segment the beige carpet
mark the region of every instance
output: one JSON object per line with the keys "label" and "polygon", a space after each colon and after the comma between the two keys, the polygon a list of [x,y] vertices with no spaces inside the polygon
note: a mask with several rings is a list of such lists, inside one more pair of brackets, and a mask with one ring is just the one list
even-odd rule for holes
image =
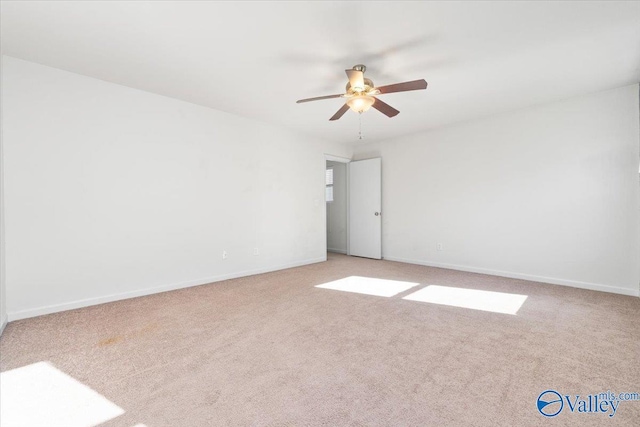
{"label": "beige carpet", "polygon": [[[621,402],[613,419],[603,414],[570,413],[567,407],[555,418],[544,418],[535,407],[539,394],[548,389],[581,396],[607,391],[640,392],[640,302],[637,298],[420,266],[331,255],[328,262],[9,323],[0,341],[0,367],[3,372],[45,360],[116,404],[125,411],[101,426],[379,426],[459,426],[640,425],[640,402]],[[517,316],[401,299],[428,284],[528,295]],[[313,287],[351,275],[416,282],[422,285],[388,298]]]}

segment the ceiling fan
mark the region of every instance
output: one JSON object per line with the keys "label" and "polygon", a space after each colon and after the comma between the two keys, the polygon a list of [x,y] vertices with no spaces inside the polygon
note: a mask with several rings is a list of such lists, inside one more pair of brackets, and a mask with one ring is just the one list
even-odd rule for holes
{"label": "ceiling fan", "polygon": [[346,98],[346,103],[328,120],[332,121],[340,119],[349,109],[359,113],[365,112],[372,106],[379,111],[391,118],[399,114],[399,111],[374,96],[390,93],[417,90],[422,90],[427,88],[427,83],[424,79],[382,86],[376,88],[371,80],[363,76],[366,69],[365,65],[359,64],[350,69],[345,71],[350,81],[346,84],[346,92],[342,94],[331,95],[298,100],[297,103],[336,98]]}

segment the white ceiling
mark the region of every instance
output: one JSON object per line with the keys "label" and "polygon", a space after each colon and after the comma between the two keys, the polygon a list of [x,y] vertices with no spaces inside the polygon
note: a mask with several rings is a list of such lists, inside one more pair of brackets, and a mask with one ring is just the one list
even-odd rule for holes
{"label": "white ceiling", "polygon": [[384,140],[448,124],[581,94],[636,83],[640,80],[640,2],[335,2],[1,2],[2,50],[8,55],[264,121],[279,124],[334,141],[357,144],[358,114],[349,111],[339,122],[327,121],[342,106],[340,98],[296,105],[297,99],[343,92],[347,80],[343,70],[361,62],[368,66],[366,75],[379,85],[425,78],[429,83],[428,90],[385,95],[383,100],[402,112],[391,120],[373,109],[361,116],[365,141]]}

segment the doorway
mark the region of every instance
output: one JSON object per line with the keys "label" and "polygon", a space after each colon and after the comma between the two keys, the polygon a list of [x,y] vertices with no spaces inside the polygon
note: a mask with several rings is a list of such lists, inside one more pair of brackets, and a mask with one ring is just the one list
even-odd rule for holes
{"label": "doorway", "polygon": [[329,160],[327,158],[325,172],[325,191],[326,213],[326,227],[327,251],[330,252],[348,254],[348,198],[347,163],[343,161]]}
{"label": "doorway", "polygon": [[381,158],[376,158],[354,161],[348,159],[325,154],[325,197],[326,219],[326,244],[327,252],[340,253],[355,256],[376,259],[382,259],[381,164]]}

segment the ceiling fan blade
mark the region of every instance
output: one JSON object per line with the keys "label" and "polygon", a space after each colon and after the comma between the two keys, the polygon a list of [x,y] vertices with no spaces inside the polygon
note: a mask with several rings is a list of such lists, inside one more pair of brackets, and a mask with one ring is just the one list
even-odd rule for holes
{"label": "ceiling fan blade", "polygon": [[372,106],[390,118],[395,116],[400,113],[399,112],[399,111],[375,97],[375,101]]}
{"label": "ceiling fan blade", "polygon": [[354,69],[345,70],[348,77],[351,88],[352,89],[357,92],[360,92],[364,90],[364,75],[363,71],[353,70]]}
{"label": "ceiling fan blade", "polygon": [[350,107],[346,104],[345,104],[328,120],[332,121],[340,119],[349,109]]}
{"label": "ceiling fan blade", "polygon": [[423,79],[418,80],[400,83],[384,86],[375,88],[380,91],[380,94],[385,94],[399,92],[417,90],[423,90],[427,88],[427,82]]}
{"label": "ceiling fan blade", "polygon": [[331,95],[318,97],[303,99],[296,101],[296,103],[301,103],[313,101],[328,99],[337,98],[344,96],[342,94],[338,94],[336,95]]}

